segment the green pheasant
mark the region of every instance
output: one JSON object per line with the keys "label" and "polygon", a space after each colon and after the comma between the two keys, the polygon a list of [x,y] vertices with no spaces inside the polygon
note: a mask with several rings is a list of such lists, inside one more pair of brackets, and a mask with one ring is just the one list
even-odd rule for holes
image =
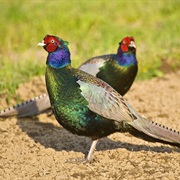
{"label": "green pheasant", "polygon": [[86,158],[86,161],[91,160],[93,152],[96,146],[98,139],[109,135],[115,132],[128,132],[132,133],[135,131],[140,131],[141,133],[166,142],[171,143],[180,144],[180,132],[166,127],[146,119],[137,113],[123,97],[109,85],[103,81],[83,71],[76,69],[71,66],[70,52],[67,46],[67,42],[55,36],[47,35],[42,42],[37,45],[44,47],[44,48],[48,53],[46,64],[47,64],[45,76],[47,89],[53,113],[58,122],[66,129],[75,134],[90,137],[93,141],[90,150]]}

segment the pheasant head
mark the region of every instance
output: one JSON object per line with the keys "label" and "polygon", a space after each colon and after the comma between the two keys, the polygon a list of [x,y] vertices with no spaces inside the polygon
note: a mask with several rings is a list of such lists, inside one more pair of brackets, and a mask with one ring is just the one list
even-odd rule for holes
{"label": "pheasant head", "polygon": [[119,51],[126,53],[134,52],[135,54],[136,50],[136,46],[135,42],[134,37],[127,37],[123,38],[121,42],[119,43],[120,47],[119,45]]}
{"label": "pheasant head", "polygon": [[134,37],[126,37],[124,38],[123,38],[121,42],[120,41],[119,46],[117,54],[117,60],[120,66],[124,66],[127,67],[137,64],[136,53],[136,46],[135,42]]}
{"label": "pheasant head", "polygon": [[71,62],[70,57],[70,53],[68,47],[68,42],[63,40],[58,37],[50,35],[46,35],[43,40],[42,42],[38,43],[37,47],[38,46],[42,46],[48,53],[48,55],[46,63],[47,64],[55,68],[60,68],[65,66]]}

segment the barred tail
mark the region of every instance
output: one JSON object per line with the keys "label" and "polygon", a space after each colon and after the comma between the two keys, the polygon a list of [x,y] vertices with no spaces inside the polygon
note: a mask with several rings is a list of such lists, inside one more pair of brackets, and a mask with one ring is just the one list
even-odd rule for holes
{"label": "barred tail", "polygon": [[140,131],[145,133],[147,135],[154,138],[167,142],[178,144],[180,144],[180,132],[167,127],[157,123],[150,120],[145,119],[145,118],[140,116],[139,118],[130,123],[134,128]]}
{"label": "barred tail", "polygon": [[50,109],[51,107],[50,103],[49,96],[45,94],[42,95],[29,100],[16,105],[5,109],[0,111],[0,117],[8,117],[12,116],[23,117],[30,117],[36,115],[37,115],[46,111]]}

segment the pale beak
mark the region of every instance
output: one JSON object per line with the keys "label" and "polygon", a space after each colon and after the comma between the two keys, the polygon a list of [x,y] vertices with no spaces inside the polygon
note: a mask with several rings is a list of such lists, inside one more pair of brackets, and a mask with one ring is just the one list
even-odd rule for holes
{"label": "pale beak", "polygon": [[129,47],[132,47],[136,49],[136,46],[134,41],[131,41],[129,45]]}
{"label": "pale beak", "polygon": [[43,47],[47,44],[44,43],[44,39],[43,41],[37,44],[37,46],[42,46]]}

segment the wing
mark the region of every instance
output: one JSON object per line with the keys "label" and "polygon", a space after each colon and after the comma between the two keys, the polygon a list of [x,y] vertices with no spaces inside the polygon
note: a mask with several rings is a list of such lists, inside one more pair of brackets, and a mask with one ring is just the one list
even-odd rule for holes
{"label": "wing", "polygon": [[79,69],[88,73],[94,76],[97,76],[95,75],[99,72],[99,68],[103,66],[104,61],[103,60],[99,60],[99,61],[88,63],[82,65],[77,69]]}
{"label": "wing", "polygon": [[105,64],[103,63],[115,56],[114,54],[108,54],[106,55],[98,56],[90,59],[88,60],[84,63],[77,69],[79,69],[90,74],[94,76],[96,76],[99,71],[99,69]]}
{"label": "wing", "polygon": [[80,85],[81,93],[83,96],[88,102],[88,106],[90,110],[110,120],[115,120],[119,122],[121,121],[125,121],[139,131],[143,132],[149,136],[168,142],[170,142],[180,144],[180,132],[164,126],[147,119],[138,114],[128,102],[114,90],[109,86],[105,83],[103,85],[105,86],[98,86],[99,80],[98,83],[88,83],[80,80],[76,82]]}
{"label": "wing", "polygon": [[[110,86],[106,83],[98,79],[94,79],[96,80],[96,84],[94,81],[88,82],[89,83],[79,80],[77,82],[80,86],[80,88],[82,92],[81,93],[83,96],[88,102],[89,103],[88,106],[90,110],[104,117],[112,120],[121,121],[125,121],[132,122],[133,115],[129,109],[125,99]],[[98,83],[102,83],[100,87]]]}

